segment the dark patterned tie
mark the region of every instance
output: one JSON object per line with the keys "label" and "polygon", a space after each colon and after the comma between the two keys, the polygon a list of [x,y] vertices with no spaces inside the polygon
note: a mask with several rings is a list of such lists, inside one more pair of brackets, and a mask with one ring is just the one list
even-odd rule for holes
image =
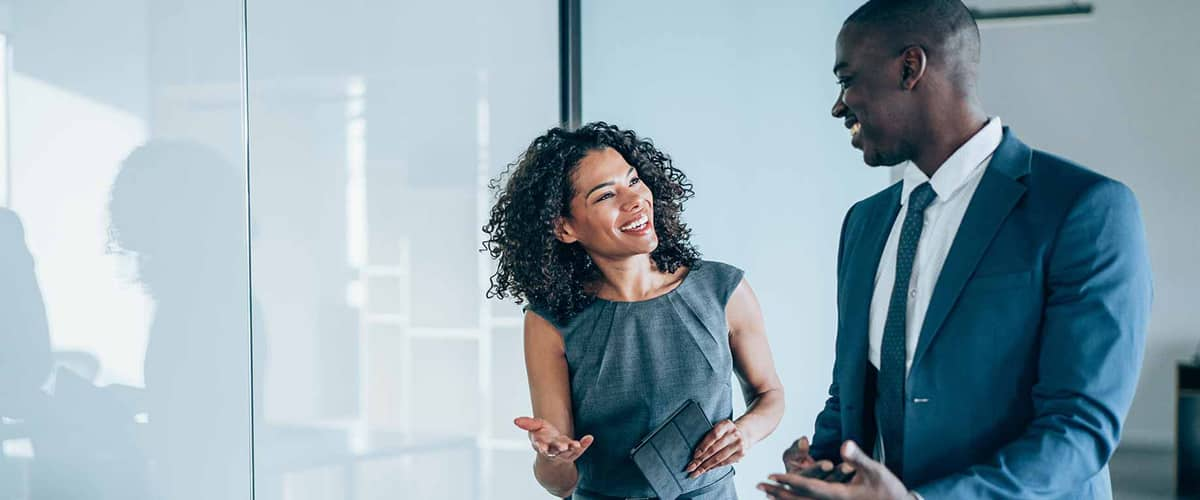
{"label": "dark patterned tie", "polygon": [[902,478],[903,464],[906,363],[906,341],[907,305],[911,272],[924,222],[924,211],[937,196],[927,181],[915,188],[910,195],[906,213],[901,230],[897,252],[895,280],[889,303],[881,346],[881,356],[877,382],[879,427],[883,442],[885,465],[898,477]]}

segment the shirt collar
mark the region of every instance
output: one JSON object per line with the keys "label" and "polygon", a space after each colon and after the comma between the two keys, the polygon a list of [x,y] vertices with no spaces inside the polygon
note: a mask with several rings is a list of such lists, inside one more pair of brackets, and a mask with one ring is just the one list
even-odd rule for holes
{"label": "shirt collar", "polygon": [[943,202],[953,197],[966,185],[968,180],[978,169],[983,168],[1000,143],[1003,135],[1002,124],[999,117],[992,117],[984,127],[959,148],[937,169],[931,178],[910,162],[906,162],[904,166],[901,206],[905,206],[912,191],[925,182],[929,182],[937,196],[933,203]]}

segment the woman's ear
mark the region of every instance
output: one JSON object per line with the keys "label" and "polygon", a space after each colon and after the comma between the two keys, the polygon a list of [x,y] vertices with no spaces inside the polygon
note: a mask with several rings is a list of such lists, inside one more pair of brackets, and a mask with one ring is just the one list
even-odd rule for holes
{"label": "woman's ear", "polygon": [[560,241],[566,244],[576,243],[579,240],[575,237],[573,229],[570,225],[569,221],[565,218],[560,216],[554,219],[555,230],[554,228],[556,238]]}

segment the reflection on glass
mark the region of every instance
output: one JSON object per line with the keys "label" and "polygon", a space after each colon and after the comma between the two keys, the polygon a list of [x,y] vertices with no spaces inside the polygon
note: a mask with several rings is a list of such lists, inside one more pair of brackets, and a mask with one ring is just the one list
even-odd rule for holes
{"label": "reflection on glass", "polygon": [[0,157],[0,259],[0,498],[7,500],[134,500],[247,499],[250,495],[250,331],[244,165],[228,161],[240,150],[239,35],[242,2],[171,0],[95,3],[78,0],[31,2],[0,0]]}
{"label": "reflection on glass", "polygon": [[123,163],[113,186],[110,204],[112,244],[118,249],[136,257],[138,279],[155,305],[144,362],[145,383],[144,404],[149,417],[147,450],[154,465],[156,489],[169,499],[233,498],[239,495],[237,477],[248,463],[239,451],[246,446],[244,434],[220,430],[238,428],[246,423],[249,407],[240,392],[228,388],[244,386],[249,377],[249,366],[222,362],[231,353],[242,352],[248,344],[248,315],[238,313],[247,310],[248,286],[245,241],[229,237],[230,230],[245,225],[244,186],[233,167],[209,148],[185,142],[151,142],[135,150]]}
{"label": "reflection on glass", "polygon": [[8,206],[9,192],[9,110],[8,100],[9,78],[8,36],[0,32],[0,207]]}
{"label": "reflection on glass", "polygon": [[498,500],[541,496],[528,470],[534,457],[524,436],[513,428],[510,419],[529,410],[519,332],[520,310],[484,299],[492,262],[479,251],[484,213],[492,201],[486,184],[537,134],[554,125],[557,117],[557,10],[554,4],[524,0],[503,3],[477,0],[454,4],[407,2],[352,4],[318,0],[301,8],[276,0],[248,2],[248,37],[252,243],[252,283],[265,336],[255,332],[255,343],[268,343],[268,367],[254,369],[256,390],[265,388],[255,427],[255,496],[287,500],[406,498],[465,498]]}

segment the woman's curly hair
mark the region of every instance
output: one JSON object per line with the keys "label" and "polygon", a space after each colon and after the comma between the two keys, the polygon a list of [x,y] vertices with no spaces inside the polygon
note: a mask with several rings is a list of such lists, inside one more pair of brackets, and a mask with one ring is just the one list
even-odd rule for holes
{"label": "woman's curly hair", "polygon": [[682,266],[692,266],[700,259],[699,253],[689,240],[691,231],[681,219],[684,202],[694,195],[692,187],[683,172],[673,166],[669,157],[655,147],[649,139],[641,139],[634,132],[601,122],[593,122],[573,131],[558,127],[535,139],[523,154],[498,178],[491,181],[490,187],[499,193],[483,231],[488,235],[482,246],[498,263],[498,269],[491,279],[488,298],[514,297],[518,304],[527,302],[552,315],[551,320],[564,323],[596,300],[592,287],[602,275],[579,243],[567,244],[557,239],[555,230],[557,217],[570,217],[570,203],[575,194],[571,180],[582,159],[590,152],[611,148],[618,152],[636,171],[653,196],[654,227],[660,243],[650,256],[659,270],[673,273]]}

